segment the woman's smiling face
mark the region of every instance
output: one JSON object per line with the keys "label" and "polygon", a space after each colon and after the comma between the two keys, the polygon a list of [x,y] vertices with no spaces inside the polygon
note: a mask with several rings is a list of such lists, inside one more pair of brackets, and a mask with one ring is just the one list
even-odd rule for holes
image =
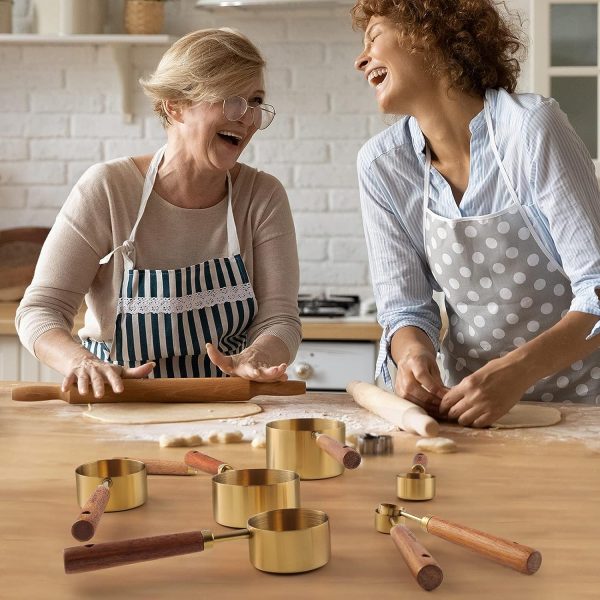
{"label": "woman's smiling face", "polygon": [[421,94],[431,89],[432,81],[424,66],[423,52],[413,52],[408,45],[404,45],[398,27],[386,17],[373,16],[370,20],[364,35],[364,49],[355,61],[355,66],[358,70],[363,71],[368,82],[376,91],[376,98],[381,111],[390,114],[413,114],[413,107]]}
{"label": "woman's smiling face", "polygon": [[[228,120],[223,113],[223,101],[213,103],[203,102],[182,108],[181,117],[175,124],[178,130],[178,134],[185,140],[185,144],[197,161],[212,170],[222,171],[231,170],[236,163],[240,155],[250,141],[257,129],[253,121],[253,110],[249,109],[246,113],[237,120],[233,121]],[[238,95],[246,99],[249,105],[253,106],[263,101],[265,93],[263,80],[261,76],[239,91]]]}

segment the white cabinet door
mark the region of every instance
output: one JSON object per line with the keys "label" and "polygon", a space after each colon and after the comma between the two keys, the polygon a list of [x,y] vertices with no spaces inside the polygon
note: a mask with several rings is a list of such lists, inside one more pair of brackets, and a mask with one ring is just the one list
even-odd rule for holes
{"label": "white cabinet door", "polygon": [[19,367],[20,343],[17,337],[13,335],[0,335],[0,380],[20,380]]}
{"label": "white cabinet door", "polygon": [[20,360],[19,379],[23,381],[38,381],[60,383],[64,377],[54,370],[43,364],[27,351],[23,346],[19,344],[20,350]]}
{"label": "white cabinet door", "polygon": [[373,342],[312,341],[303,341],[300,346],[295,360],[288,369],[289,379],[306,381],[308,390],[333,390],[344,391],[348,382],[352,380],[359,380],[373,383],[377,347]]}

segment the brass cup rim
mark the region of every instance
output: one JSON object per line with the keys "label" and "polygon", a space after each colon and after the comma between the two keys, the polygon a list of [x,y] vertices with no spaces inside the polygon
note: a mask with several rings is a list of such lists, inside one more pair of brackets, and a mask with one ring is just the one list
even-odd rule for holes
{"label": "brass cup rim", "polygon": [[290,470],[262,468],[255,468],[251,469],[238,469],[228,470],[213,476],[212,480],[216,484],[240,487],[269,487],[300,480],[298,473]]}
{"label": "brass cup rim", "polygon": [[346,427],[344,422],[333,419],[329,419],[318,417],[309,417],[305,418],[298,418],[284,419],[268,422],[265,427],[275,430],[288,431],[295,431],[318,432],[329,430],[339,430]]}
{"label": "brass cup rim", "polygon": [[269,531],[273,532],[300,531],[313,529],[329,522],[328,515],[324,512],[316,509],[298,508],[282,508],[259,513],[254,515],[248,519],[247,527],[250,531],[265,532]]}
{"label": "brass cup rim", "polygon": [[428,479],[435,479],[434,475],[427,473],[411,472],[407,472],[409,473],[404,473],[398,474],[397,478],[413,479],[417,480]]}
{"label": "brass cup rim", "polygon": [[78,466],[75,470],[76,475],[83,477],[116,479],[122,477],[128,477],[134,475],[143,471],[145,476],[146,467],[144,463],[140,461],[132,459],[121,459],[116,458],[112,459],[102,459],[82,464]]}

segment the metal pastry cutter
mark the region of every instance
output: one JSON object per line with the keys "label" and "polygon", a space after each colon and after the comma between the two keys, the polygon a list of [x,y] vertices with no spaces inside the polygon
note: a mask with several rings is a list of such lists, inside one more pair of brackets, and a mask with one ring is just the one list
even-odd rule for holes
{"label": "metal pastry cutter", "polygon": [[376,435],[368,433],[357,436],[357,448],[361,455],[386,455],[393,454],[393,440],[391,435]]}

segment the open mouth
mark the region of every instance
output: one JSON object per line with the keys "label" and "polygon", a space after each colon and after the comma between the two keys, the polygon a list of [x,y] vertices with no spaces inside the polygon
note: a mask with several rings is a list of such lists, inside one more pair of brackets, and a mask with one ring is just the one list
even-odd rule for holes
{"label": "open mouth", "polygon": [[238,146],[242,140],[242,136],[233,132],[229,131],[220,131],[216,133],[220,138],[234,146]]}
{"label": "open mouth", "polygon": [[383,83],[386,78],[388,73],[387,68],[383,67],[379,67],[372,70],[368,75],[368,82],[371,86],[376,87]]}

